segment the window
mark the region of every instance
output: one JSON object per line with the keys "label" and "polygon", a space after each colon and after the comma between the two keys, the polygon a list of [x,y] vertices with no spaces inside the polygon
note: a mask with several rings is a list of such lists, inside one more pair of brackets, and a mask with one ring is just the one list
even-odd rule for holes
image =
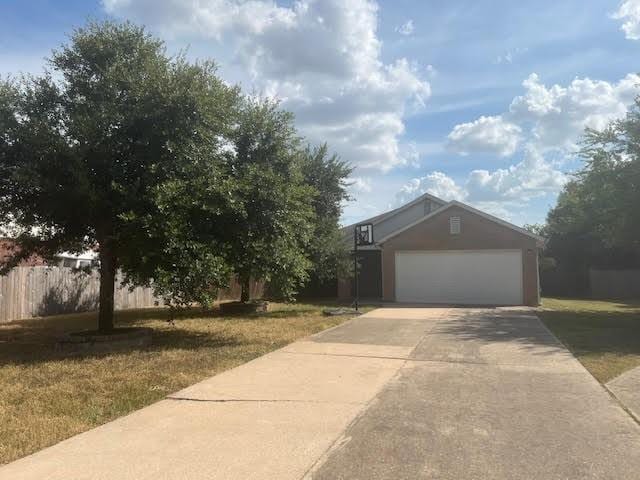
{"label": "window", "polygon": [[76,264],[77,260],[73,258],[64,257],[63,260],[62,265],[63,267],[74,268],[76,267]]}
{"label": "window", "polygon": [[450,226],[450,234],[454,235],[455,234],[460,234],[461,230],[461,221],[460,217],[456,216],[452,216],[449,220]]}

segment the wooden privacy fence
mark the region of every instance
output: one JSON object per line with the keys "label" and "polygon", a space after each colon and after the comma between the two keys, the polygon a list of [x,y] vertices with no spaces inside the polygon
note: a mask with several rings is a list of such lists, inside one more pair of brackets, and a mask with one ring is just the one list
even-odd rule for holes
{"label": "wooden privacy fence", "polygon": [[[16,267],[7,275],[0,277],[0,323],[49,315],[97,310],[99,291],[99,275],[96,269],[90,273],[77,272],[70,268],[39,266],[35,267]],[[127,287],[120,286],[120,275],[116,281],[115,310],[163,306],[162,300],[154,295],[151,288],[137,287],[131,290]],[[240,298],[240,285],[233,278],[229,288],[219,292],[218,300],[231,300]],[[260,297],[264,291],[260,282],[252,282],[251,289],[252,298]]]}
{"label": "wooden privacy fence", "polygon": [[592,297],[597,298],[640,298],[640,270],[604,270],[590,269],[589,274],[590,287]]}

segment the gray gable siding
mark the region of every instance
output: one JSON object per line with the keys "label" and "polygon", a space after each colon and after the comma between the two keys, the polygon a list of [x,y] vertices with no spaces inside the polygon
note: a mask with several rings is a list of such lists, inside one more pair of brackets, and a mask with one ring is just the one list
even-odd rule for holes
{"label": "gray gable siding", "polygon": [[[445,202],[432,195],[426,193],[403,206],[390,211],[362,221],[357,224],[373,223],[374,227],[374,243],[398,230],[402,229],[427,215],[431,212],[445,206]],[[345,243],[345,247],[351,248],[353,245],[353,231],[356,224],[352,224],[342,228],[343,239]],[[370,246],[361,246],[360,249],[365,250],[376,250],[380,247],[376,245]]]}
{"label": "gray gable siding", "polygon": [[422,218],[431,211],[440,207],[441,206],[427,199],[424,200],[401,211],[396,214],[386,218],[374,225],[374,240],[376,241],[383,238],[400,229]]}

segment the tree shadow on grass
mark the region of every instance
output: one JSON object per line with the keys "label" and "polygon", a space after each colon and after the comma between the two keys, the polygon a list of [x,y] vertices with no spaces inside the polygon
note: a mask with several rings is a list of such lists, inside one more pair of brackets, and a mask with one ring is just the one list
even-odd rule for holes
{"label": "tree shadow on grass", "polygon": [[598,354],[611,353],[621,355],[633,354],[640,355],[640,311],[637,306],[630,304],[621,308],[629,308],[629,311],[599,311],[595,310],[577,311],[541,311],[540,318],[575,354]]}
{"label": "tree shadow on grass", "polygon": [[9,364],[18,365],[37,364],[68,359],[77,359],[102,358],[106,356],[125,356],[135,352],[159,352],[173,350],[189,350],[194,351],[202,349],[215,349],[225,347],[233,347],[251,343],[247,341],[242,341],[237,337],[220,334],[214,334],[176,328],[174,329],[154,330],[152,345],[145,347],[128,347],[124,349],[115,349],[111,352],[99,353],[93,353],[83,352],[75,353],[59,350],[56,346],[55,340],[25,341],[7,341],[0,337],[0,366]]}
{"label": "tree shadow on grass", "polygon": [[182,329],[178,327],[154,330],[152,344],[144,349],[145,351],[156,352],[171,350],[185,350],[216,349],[224,347],[230,347],[239,346],[251,343],[250,341],[241,341],[240,336],[230,335],[189,330]]}
{"label": "tree shadow on grass", "polygon": [[[64,314],[12,321],[0,325],[0,329],[9,328],[14,328],[18,330],[24,327],[38,329],[59,331],[88,330],[97,328],[97,311],[88,311],[88,312]],[[114,312],[114,322],[119,325],[131,325],[136,323],[155,320],[160,321],[168,321],[171,315],[170,309],[161,307],[146,308],[122,310]],[[218,318],[222,316],[218,308],[213,309],[192,308],[174,311],[174,320],[202,318],[204,320],[211,318]]]}
{"label": "tree shadow on grass", "polygon": [[[297,306],[293,304],[285,307],[265,312],[231,314],[222,312],[218,305],[210,309],[198,308],[176,309],[173,313],[173,320],[178,324],[180,320],[187,319],[204,319],[231,320],[235,321],[242,320],[254,321],[264,318],[285,318],[293,316],[300,316],[317,314],[321,311],[321,306],[313,305]],[[165,308],[158,308],[154,309],[147,309],[129,310],[116,312],[116,321],[120,323],[131,323],[143,320],[169,320],[172,315],[169,309]]]}
{"label": "tree shadow on grass", "polygon": [[[178,319],[174,325],[156,323],[166,318],[166,312],[150,311],[132,312],[118,312],[116,326],[151,326],[153,330],[152,345],[145,347],[129,347],[104,353],[91,353],[85,352],[77,353],[59,350],[55,344],[64,333],[95,328],[95,314],[72,315],[56,318],[52,317],[16,322],[0,326],[0,365],[15,364],[34,364],[71,358],[99,358],[109,355],[126,355],[136,351],[157,352],[172,350],[188,350],[211,349],[241,345],[249,341],[241,341],[242,337],[221,332],[182,328]],[[200,314],[193,312],[194,318],[208,319]]]}
{"label": "tree shadow on grass", "polygon": [[[125,350],[115,350],[106,354],[64,352],[56,350],[56,343],[62,335],[70,332],[95,329],[97,325],[97,312],[78,313],[15,321],[0,325],[0,364],[30,364],[70,358],[93,358],[108,355],[122,355],[141,350],[149,352],[157,352],[165,350],[195,350],[204,348],[212,349],[230,346],[237,346],[251,342],[238,340],[244,335],[232,335],[206,329],[211,320],[221,322],[246,323],[259,322],[265,319],[281,319],[318,314],[317,306],[292,305],[266,312],[247,315],[223,315],[218,307],[211,309],[194,308],[175,310],[172,317],[170,310],[166,308],[150,308],[118,311],[114,313],[116,326],[149,326],[153,328],[153,343],[147,347],[130,347]],[[189,329],[181,321],[190,321]],[[166,322],[173,317],[173,324]],[[200,325],[206,328],[200,329]]]}
{"label": "tree shadow on grass", "polygon": [[300,308],[294,308],[286,310],[281,310],[262,312],[264,313],[253,314],[247,317],[252,319],[267,318],[275,319],[291,317],[299,317],[303,318],[305,316],[317,315],[319,314],[318,310],[310,307],[306,308],[302,307]]}

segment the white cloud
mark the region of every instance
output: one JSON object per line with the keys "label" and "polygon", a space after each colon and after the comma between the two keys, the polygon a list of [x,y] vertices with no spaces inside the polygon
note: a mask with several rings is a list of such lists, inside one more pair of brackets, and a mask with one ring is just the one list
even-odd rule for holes
{"label": "white cloud", "polygon": [[586,128],[603,129],[612,121],[623,117],[637,94],[640,76],[631,73],[617,82],[610,82],[585,78],[576,78],[566,86],[556,85],[546,86],[534,72],[523,82],[524,94],[513,99],[507,112],[491,117],[482,116],[474,121],[455,126],[448,137],[450,149],[462,154],[477,152],[492,152],[505,156],[517,154],[521,156],[520,161],[505,168],[500,168],[493,171],[478,169],[471,171],[464,180],[449,189],[455,192],[463,191],[463,200],[495,214],[507,214],[518,209],[522,211],[534,198],[558,194],[568,177],[560,170],[559,165],[546,159],[555,157],[568,158],[575,155],[577,143]]}
{"label": "white cloud", "polygon": [[428,193],[447,201],[454,200],[464,200],[468,194],[462,187],[458,186],[454,180],[442,172],[434,171],[423,177],[411,179],[400,190],[396,195],[396,201],[397,205],[402,205],[423,194]]}
{"label": "white cloud", "polygon": [[624,20],[621,29],[625,34],[625,38],[632,40],[640,40],[640,0],[625,0],[620,4],[618,9],[612,16],[613,19]]}
{"label": "white cloud", "polygon": [[103,7],[107,13],[117,16],[131,18],[137,20],[144,20],[147,24],[168,34],[176,35],[193,34],[209,37],[220,38],[225,32],[237,30],[256,33],[263,32],[273,25],[284,25],[293,23],[293,13],[291,9],[278,7],[274,2],[264,1],[208,0],[194,0],[190,1],[178,0],[102,0]]}
{"label": "white cloud", "polygon": [[412,19],[409,19],[403,24],[396,28],[396,31],[402,35],[408,36],[412,34],[413,33],[415,29],[414,24]]}
{"label": "white cloud", "polygon": [[497,216],[508,219],[513,208],[526,206],[532,199],[546,195],[558,193],[567,180],[567,176],[544,158],[542,154],[531,145],[527,145],[521,161],[507,168],[493,171],[481,170],[472,170],[462,182],[457,182],[452,178],[441,172],[431,172],[425,176],[409,180],[396,195],[396,203],[399,205],[407,202],[426,192],[447,200],[460,200]]}
{"label": "white cloud", "polygon": [[373,190],[371,178],[365,177],[352,177],[348,179],[348,183],[350,184],[349,189],[352,193],[369,193]]}
{"label": "white cloud", "polygon": [[521,83],[526,90],[526,95],[517,97],[511,102],[510,111],[525,110],[532,115],[543,116],[552,112],[560,112],[559,107],[555,105],[558,99],[562,96],[564,89],[558,85],[548,88],[541,84],[537,74],[533,73]]}
{"label": "white cloud", "polygon": [[523,126],[529,126],[532,139],[541,150],[554,149],[574,150],[579,137],[583,134],[585,127],[603,129],[613,120],[623,117],[637,93],[637,86],[640,82],[640,76],[631,73],[617,83],[585,78],[576,78],[567,86],[553,85],[547,88],[534,72],[523,83],[526,93],[513,99],[509,109],[509,120]]}
{"label": "white cloud", "polygon": [[471,122],[456,125],[448,136],[450,150],[466,155],[476,152],[487,152],[505,156],[513,155],[520,146],[528,143],[534,145],[539,152],[551,150],[573,151],[585,128],[603,129],[613,120],[623,117],[637,94],[640,76],[631,73],[617,82],[610,82],[585,78],[576,78],[566,86],[556,85],[546,86],[534,72],[522,84],[525,90],[524,94],[516,97],[512,101],[507,112],[497,116],[482,116]]}
{"label": "white cloud", "polygon": [[485,170],[474,170],[469,174],[465,187],[468,199],[474,202],[491,201],[507,201],[523,203],[547,193],[557,193],[566,182],[566,176],[560,171],[555,169],[551,163],[546,162],[541,153],[531,146],[526,146],[523,158],[520,162],[505,169],[498,169],[492,172]]}
{"label": "white cloud", "polygon": [[346,160],[357,166],[385,171],[414,161],[403,142],[404,118],[411,113],[422,109],[430,95],[430,86],[424,77],[430,73],[419,65],[404,58],[385,64],[381,59],[381,43],[377,36],[377,4],[370,0],[299,0],[289,7],[282,7],[268,0],[240,1],[236,0],[102,0],[107,13],[141,22],[168,35],[221,42],[233,52],[233,57],[239,61],[257,89],[282,101],[283,107],[294,112],[299,129],[311,142],[326,142]]}
{"label": "white cloud", "polygon": [[521,131],[520,127],[507,121],[501,116],[483,116],[472,122],[460,124],[455,126],[448,136],[448,145],[450,149],[463,155],[466,155],[478,152],[493,153],[503,156],[508,156],[513,154],[516,150],[520,141]]}

